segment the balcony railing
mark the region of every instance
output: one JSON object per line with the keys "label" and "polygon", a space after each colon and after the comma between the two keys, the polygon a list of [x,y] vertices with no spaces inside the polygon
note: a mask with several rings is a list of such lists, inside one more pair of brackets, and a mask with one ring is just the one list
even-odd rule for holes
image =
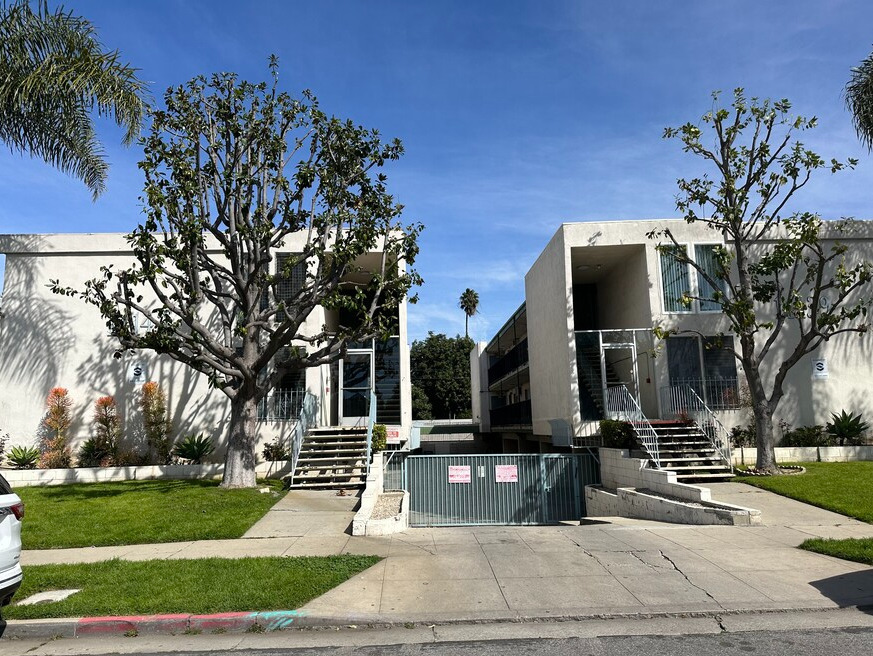
{"label": "balcony railing", "polygon": [[490,410],[491,427],[504,426],[532,426],[531,400],[530,399],[496,408]]}
{"label": "balcony railing", "polygon": [[529,359],[527,338],[511,349],[503,356],[498,359],[488,370],[488,382],[491,384],[501,379],[524,364],[528,363]]}
{"label": "balcony railing", "polygon": [[673,411],[671,396],[671,388],[689,386],[710,410],[716,411],[737,409],[741,407],[739,381],[735,378],[727,379],[671,379],[670,387],[660,388],[662,408],[665,412]]}
{"label": "balcony railing", "polygon": [[289,421],[298,419],[302,411],[305,397],[305,390],[273,390],[258,403],[258,421]]}

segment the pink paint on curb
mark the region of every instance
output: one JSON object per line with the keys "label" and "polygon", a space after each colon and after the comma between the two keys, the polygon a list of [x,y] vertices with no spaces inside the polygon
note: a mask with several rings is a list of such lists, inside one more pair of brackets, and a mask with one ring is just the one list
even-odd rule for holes
{"label": "pink paint on curb", "polygon": [[77,621],[75,635],[123,635],[128,633],[147,634],[179,634],[188,631],[212,632],[216,631],[231,632],[244,632],[257,623],[266,630],[279,630],[289,628],[307,615],[301,611],[263,611],[259,612],[232,612],[200,615],[172,614],[133,616],[115,616],[82,618]]}
{"label": "pink paint on curb", "polygon": [[133,631],[138,631],[145,629],[155,633],[179,633],[187,631],[189,615],[185,614],[163,614],[163,615],[99,617],[83,618],[77,623],[76,635],[122,634]]}

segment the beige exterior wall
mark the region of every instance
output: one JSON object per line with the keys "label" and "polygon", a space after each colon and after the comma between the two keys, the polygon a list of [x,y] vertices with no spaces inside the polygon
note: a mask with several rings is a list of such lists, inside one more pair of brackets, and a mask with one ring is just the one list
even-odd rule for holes
{"label": "beige exterior wall", "polygon": [[[48,288],[49,280],[58,279],[62,285],[82,290],[85,281],[98,276],[100,267],[111,264],[118,270],[134,264],[123,234],[65,234],[61,235],[0,235],[0,252],[7,253],[0,333],[0,431],[11,434],[11,444],[33,444],[43,415],[45,398],[52,387],[67,387],[73,402],[74,423],[71,429],[72,449],[91,435],[93,403],[99,396],[114,395],[125,423],[125,438],[131,446],[141,443],[138,402],[141,384],[130,383],[129,370],[135,362],[145,366],[148,380],[157,381],[167,394],[174,434],[178,437],[197,432],[213,438],[216,445],[215,459],[222,457],[229,420],[229,402],[224,394],[209,387],[206,377],[166,356],[147,351],[126,352],[119,358],[113,357],[116,347],[96,309],[75,298],[55,295]],[[320,424],[331,424],[330,408],[336,403],[336,382],[331,380],[330,366],[326,365],[306,371],[306,389],[320,400]],[[407,437],[411,426],[410,370],[405,302],[400,309],[402,428]],[[265,442],[292,434],[294,422],[272,421],[258,423],[258,458]],[[313,334],[329,319],[321,308],[315,308],[301,329]],[[301,251],[305,235],[292,235],[278,253]]]}
{"label": "beige exterior wall", "polygon": [[[657,241],[646,237],[649,231],[669,227],[679,242],[689,246],[719,243],[719,235],[702,224],[675,220],[617,221],[562,224],[525,277],[534,435],[552,436],[569,426],[578,436],[581,423],[574,334],[573,284],[581,281],[597,285],[599,328],[651,328],[655,325],[708,335],[729,334],[729,323],[720,312],[666,312],[664,307]],[[842,334],[826,342],[794,367],[786,380],[785,393],[776,417],[793,427],[815,423],[825,425],[831,413],[846,409],[873,420],[873,335]],[[665,344],[652,340],[654,356],[639,349],[640,398],[645,413],[654,417],[660,415],[659,388],[670,385]],[[863,222],[852,238],[840,237],[840,242],[849,246],[848,257],[873,262],[873,222]],[[718,414],[727,427],[748,422],[747,411],[723,411]],[[771,381],[784,351],[776,347],[763,371],[766,380]],[[813,378],[813,361],[826,359],[829,372],[827,379]],[[795,335],[789,328],[779,340],[787,349]],[[745,379],[737,361],[737,378]]]}
{"label": "beige exterior wall", "polygon": [[527,312],[533,435],[556,437],[576,432],[580,418],[578,384],[573,323],[571,278],[569,268],[569,253],[562,228],[558,230],[525,277],[525,292]]}

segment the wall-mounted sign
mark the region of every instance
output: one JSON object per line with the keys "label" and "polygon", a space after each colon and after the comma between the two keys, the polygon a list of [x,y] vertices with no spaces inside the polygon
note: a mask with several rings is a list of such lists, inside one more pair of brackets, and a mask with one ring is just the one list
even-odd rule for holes
{"label": "wall-mounted sign", "polygon": [[495,465],[495,478],[497,483],[518,483],[518,470],[517,465]]}
{"label": "wall-mounted sign", "polygon": [[827,379],[829,374],[828,373],[828,368],[826,359],[819,359],[813,360],[812,367],[812,372],[813,378],[820,379]]}
{"label": "wall-mounted sign", "polygon": [[147,367],[145,363],[141,362],[132,362],[128,368],[128,381],[133,383],[140,384],[147,382],[148,378]]}
{"label": "wall-mounted sign", "polygon": [[448,466],[448,483],[471,483],[471,466]]}
{"label": "wall-mounted sign", "polygon": [[386,426],[386,438],[387,444],[400,444],[401,440],[401,426],[390,426]]}

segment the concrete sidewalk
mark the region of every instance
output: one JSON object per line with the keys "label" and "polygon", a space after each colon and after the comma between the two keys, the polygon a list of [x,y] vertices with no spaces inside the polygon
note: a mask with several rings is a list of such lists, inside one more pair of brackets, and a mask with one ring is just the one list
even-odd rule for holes
{"label": "concrete sidewalk", "polygon": [[808,537],[873,537],[873,526],[740,484],[713,484],[713,498],[762,510],[764,527],[686,526],[615,518],[606,524],[575,526],[412,529],[403,534],[382,538],[353,537],[344,532],[351,520],[356,499],[337,497],[325,492],[292,492],[241,539],[232,540],[23,552],[23,565],[53,562],[88,562],[116,557],[124,559],[222,557],[281,555],[377,554],[386,558],[381,562],[300,609],[310,618],[339,623],[518,619],[532,617],[582,617],[652,613],[724,612],[749,610],[826,608],[873,604],[873,568],[793,548]]}

